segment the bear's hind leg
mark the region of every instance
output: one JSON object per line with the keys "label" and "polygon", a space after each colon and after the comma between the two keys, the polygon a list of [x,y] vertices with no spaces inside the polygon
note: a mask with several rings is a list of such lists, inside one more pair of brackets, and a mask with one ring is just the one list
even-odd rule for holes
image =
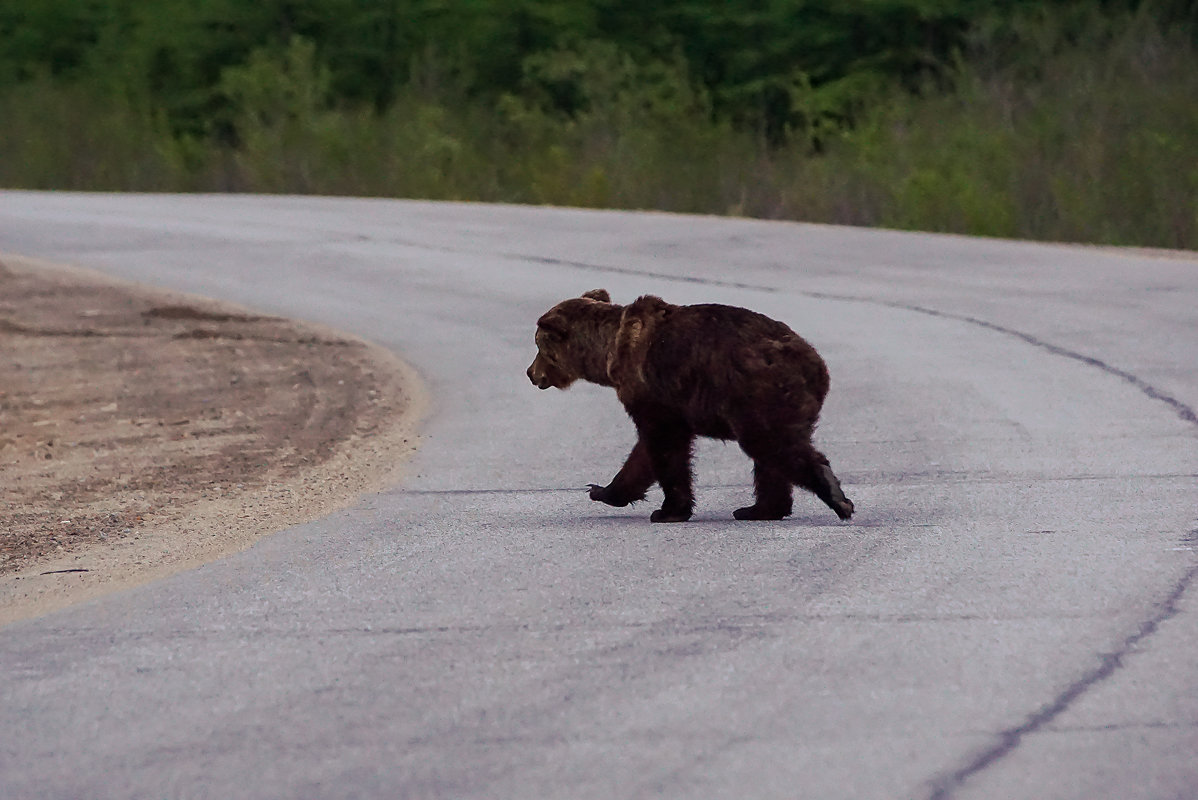
{"label": "bear's hind leg", "polygon": [[797,456],[793,464],[792,480],[798,485],[812,492],[834,511],[840,520],[848,520],[854,512],[854,504],[845,496],[838,479],[832,470],[826,457],[809,443],[804,443],[798,450]]}
{"label": "bear's hind leg", "polygon": [[[734,512],[736,519],[778,519],[790,512],[789,484],[795,484],[814,493],[834,511],[841,520],[848,520],[854,512],[853,503],[844,495],[839,482],[829,465],[827,458],[810,443],[811,426],[796,426],[779,430],[754,429],[738,431],[738,440],[743,450],[759,465],[764,463],[772,468],[767,472],[755,471],[758,493],[757,504]],[[786,514],[766,516],[766,511],[777,512],[782,507],[762,502],[766,497],[772,501],[779,497],[773,478],[773,470],[784,477],[787,484]],[[765,482],[763,495],[763,477]]]}
{"label": "bear's hind leg", "polygon": [[736,520],[778,520],[790,515],[793,502],[791,481],[781,469],[760,459],[756,459],[754,469],[756,500],[754,505],[737,509],[733,515]]}

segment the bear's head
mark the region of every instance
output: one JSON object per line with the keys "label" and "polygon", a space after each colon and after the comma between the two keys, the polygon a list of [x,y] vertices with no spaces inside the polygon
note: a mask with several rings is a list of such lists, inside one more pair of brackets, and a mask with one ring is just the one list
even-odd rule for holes
{"label": "bear's head", "polygon": [[607,356],[623,307],[612,304],[609,293],[602,289],[587,291],[580,297],[560,302],[539,318],[535,338],[538,352],[526,373],[532,383],[542,390],[552,387],[566,389],[580,378],[609,386],[606,367]]}

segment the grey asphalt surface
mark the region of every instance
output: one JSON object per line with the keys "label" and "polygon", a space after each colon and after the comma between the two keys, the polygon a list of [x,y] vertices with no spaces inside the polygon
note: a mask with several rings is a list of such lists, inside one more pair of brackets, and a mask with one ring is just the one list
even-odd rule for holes
{"label": "grey asphalt surface", "polygon": [[[754,221],[413,202],[233,196],[113,196],[1,192],[0,250],[62,261],[336,326],[397,350],[425,376],[433,401],[423,445],[403,483],[322,521],[280,532],[241,554],[144,587],[0,630],[0,798],[1198,798],[1198,258]],[[699,447],[696,519],[673,527],[648,524],[654,501],[621,511],[590,502],[581,487],[611,478],[634,438],[612,391],[590,386],[541,393],[526,381],[535,318],[556,301],[601,286],[622,303],[651,292],[677,303],[720,302],[747,306],[784,320],[821,349],[833,376],[818,438],[859,512],[843,525],[813,496],[797,495],[795,516],[781,523],[734,523],[730,513],[751,496],[750,464],[733,444]]]}

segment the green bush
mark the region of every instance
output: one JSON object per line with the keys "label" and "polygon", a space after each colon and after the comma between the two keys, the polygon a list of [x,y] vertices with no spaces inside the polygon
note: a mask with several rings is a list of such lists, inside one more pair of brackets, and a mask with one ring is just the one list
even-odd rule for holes
{"label": "green bush", "polygon": [[195,152],[194,143],[168,135],[161,117],[137,108],[123,98],[103,97],[84,87],[61,83],[44,76],[21,83],[0,96],[0,185],[16,188],[40,189],[119,190],[190,188],[189,175],[204,158]]}
{"label": "green bush", "polygon": [[960,65],[950,91],[901,96],[875,110],[868,123],[844,135],[828,161],[848,172],[872,174],[886,196],[876,224],[973,234],[1198,248],[1198,57],[1188,36],[1163,30],[1144,16],[1112,20],[1091,19],[1081,36],[1075,28],[1063,42],[1059,32],[1033,26],[1040,55],[1032,62],[1004,59],[992,41],[979,46],[973,61]]}
{"label": "green bush", "polygon": [[[976,21],[954,63],[926,73],[871,64],[833,79],[773,64],[768,82],[712,85],[694,63],[696,48],[621,46],[611,38],[584,38],[585,24],[551,16],[527,21],[547,43],[517,59],[519,75],[503,77],[504,91],[479,91],[481,77],[464,76],[462,57],[427,49],[390,73],[406,77],[381,95],[374,87],[345,88],[365,62],[329,67],[317,40],[293,33],[250,48],[237,30],[220,33],[233,64],[193,53],[134,48],[137,59],[162,66],[161,87],[140,87],[104,73],[90,80],[77,57],[37,66],[32,44],[0,67],[0,155],[0,185],[33,188],[323,193],[653,209],[946,231],[970,234],[1198,249],[1198,63],[1192,27],[1170,27],[1148,7],[1121,14],[1086,3],[1052,6],[1029,3],[1025,12]],[[738,90],[768,101],[770,124],[744,110]],[[104,53],[118,51],[120,25],[98,36]],[[212,72],[208,88],[166,91]],[[296,17],[291,28],[321,33],[313,19]],[[518,25],[521,12],[513,4],[501,25]],[[561,28],[573,37],[555,42],[545,31]],[[907,37],[902,64],[918,62]],[[66,43],[88,39],[75,28]]]}

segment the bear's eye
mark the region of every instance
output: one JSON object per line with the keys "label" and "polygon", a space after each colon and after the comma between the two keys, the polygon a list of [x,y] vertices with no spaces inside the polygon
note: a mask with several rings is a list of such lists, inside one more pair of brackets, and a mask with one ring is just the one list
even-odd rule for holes
{"label": "bear's eye", "polygon": [[539,334],[544,336],[547,341],[557,343],[566,341],[566,331],[555,327],[542,326],[539,330]]}

